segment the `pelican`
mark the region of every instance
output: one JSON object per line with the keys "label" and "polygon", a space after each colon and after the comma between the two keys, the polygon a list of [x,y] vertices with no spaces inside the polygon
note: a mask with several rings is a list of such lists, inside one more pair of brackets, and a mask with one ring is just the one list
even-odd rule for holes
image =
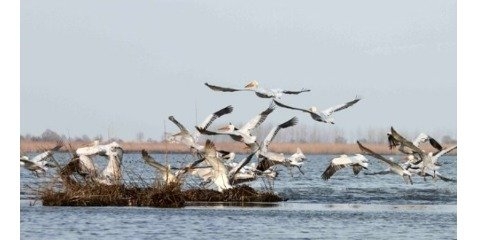
{"label": "pelican", "polygon": [[362,152],[366,152],[366,154],[378,159],[388,164],[391,171],[401,176],[404,180],[406,184],[413,184],[411,177],[411,173],[410,171],[405,169],[400,165],[380,155],[365,147],[358,141],[357,142],[357,143]]}
{"label": "pelican", "polygon": [[78,172],[80,175],[91,180],[95,179],[98,175],[98,173],[96,168],[91,157],[88,155],[79,155],[78,158],[79,165]]}
{"label": "pelican", "polygon": [[325,170],[321,176],[322,180],[327,180],[331,178],[338,170],[351,166],[353,170],[354,175],[358,175],[359,173],[363,168],[366,169],[368,168],[368,161],[364,156],[360,154],[356,154],[355,156],[349,157],[348,156],[343,154],[340,157],[334,158],[331,160],[329,165],[326,170]]}
{"label": "pelican", "polygon": [[155,161],[153,157],[152,158],[144,148],[141,152],[143,160],[149,165],[153,167],[158,170],[161,175],[163,180],[167,185],[171,183],[176,183],[180,182],[180,180],[178,176],[178,171],[174,173],[169,165],[166,166],[159,163]]}
{"label": "pelican", "polygon": [[297,167],[299,171],[303,174],[304,174],[301,169],[302,166],[304,162],[307,158],[306,157],[303,153],[300,148],[297,148],[297,149],[296,153],[295,153],[286,159],[289,165]]}
{"label": "pelican", "polygon": [[322,122],[333,124],[334,124],[334,118],[330,116],[335,112],[345,109],[353,105],[358,102],[362,98],[356,97],[354,100],[338,105],[331,107],[320,112],[318,112],[318,109],[314,106],[308,109],[298,108],[289,106],[282,103],[276,100],[272,100],[279,106],[285,108],[302,111],[310,114],[313,119],[317,121]]}
{"label": "pelican", "polygon": [[291,157],[286,158],[283,153],[274,153],[272,152],[260,153],[259,156],[260,161],[256,168],[257,171],[265,172],[269,170],[273,167],[279,164],[285,166],[290,172],[292,175],[291,168],[296,166],[300,172],[300,173],[304,175],[304,173],[301,169],[303,162],[306,158],[299,148],[297,148],[297,152],[290,156]]}
{"label": "pelican", "polygon": [[293,126],[297,124],[297,119],[298,118],[294,117],[289,120],[283,123],[278,125],[270,130],[270,131],[263,141],[260,147],[258,157],[260,161],[256,169],[263,172],[269,169],[273,166],[277,164],[285,165],[289,170],[291,166],[296,166],[302,174],[302,172],[300,168],[302,163],[298,163],[305,157],[299,149],[298,147],[297,152],[288,158],[285,157],[283,153],[275,153],[268,150],[270,144],[279,131],[279,130],[287,128]]}
{"label": "pelican", "polygon": [[[440,152],[443,148],[435,139],[429,136],[424,133],[420,133],[412,142],[410,142],[398,133],[391,127],[391,132],[387,133],[388,137],[389,148],[392,149],[398,146],[399,146],[398,150],[403,153],[406,154],[413,154],[419,147],[420,143],[425,143],[423,142],[429,141],[430,145],[432,146]],[[411,144],[417,148],[416,148],[407,147],[411,145]]]}
{"label": "pelican", "polygon": [[122,178],[122,173],[121,169],[123,154],[123,150],[117,142],[113,142],[102,147],[107,149],[104,154],[102,153],[99,154],[103,156],[108,157],[108,161],[107,165],[100,175],[96,180],[100,183],[108,185],[120,185]]}
{"label": "pelican", "polygon": [[422,160],[418,161],[415,160],[413,155],[408,156],[410,160],[405,164],[407,164],[407,168],[406,169],[414,167],[414,168],[419,169],[421,170],[420,175],[422,176],[426,176],[426,172],[429,170],[433,172],[433,178],[435,178],[435,175],[440,165],[437,161],[441,156],[450,152],[456,149],[457,149],[457,145],[453,145],[436,153],[429,152],[428,154],[422,153],[421,152],[420,156]]}
{"label": "pelican", "polygon": [[239,129],[232,124],[231,123],[224,127],[217,129],[221,132],[215,132],[204,129],[197,127],[197,129],[200,133],[208,135],[229,135],[233,140],[245,143],[250,149],[256,150],[260,147],[256,140],[256,136],[251,135],[251,131],[259,126],[263,122],[264,122],[267,117],[274,109],[274,105],[272,102],[267,109],[256,116],[250,120],[244,125]]}
{"label": "pelican", "polygon": [[196,126],[196,128],[202,129],[206,129],[210,126],[212,122],[223,115],[231,113],[233,111],[233,107],[230,105],[217,111],[207,116],[203,122],[199,125]]}
{"label": "pelican", "polygon": [[218,188],[218,191],[222,192],[223,190],[232,188],[228,176],[228,171],[226,167],[223,163],[217,156],[217,155],[214,143],[207,139],[205,146],[205,151],[204,155],[206,163],[212,167],[211,178]]}
{"label": "pelican", "polygon": [[205,156],[205,161],[211,168],[211,172],[203,171],[202,173],[204,177],[208,177],[218,186],[218,191],[222,192],[223,190],[232,188],[232,184],[236,184],[235,181],[237,175],[242,169],[246,165],[250,162],[252,158],[255,154],[255,151],[249,155],[230,169],[217,157],[217,152],[214,143],[208,139],[205,144],[205,151],[204,158]]}
{"label": "pelican", "polygon": [[147,164],[153,167],[158,170],[161,174],[163,180],[166,184],[175,183],[181,183],[183,180],[183,176],[186,172],[196,170],[198,164],[204,161],[204,157],[198,160],[183,168],[177,169],[179,168],[173,168],[169,165],[166,166],[156,162],[154,158],[150,156],[148,152],[144,149],[141,150],[142,157],[146,164]]}
{"label": "pelican", "polygon": [[94,140],[93,143],[88,146],[78,148],[75,152],[78,155],[84,155],[88,156],[97,154],[101,151],[105,152],[107,150],[98,146],[101,146],[99,140]]}
{"label": "pelican", "polygon": [[412,142],[409,141],[399,134],[398,134],[392,126],[390,135],[394,140],[397,144],[401,145],[399,149],[402,147],[402,153],[406,152],[407,154],[411,154],[418,160],[410,163],[414,165],[420,164],[421,170],[421,175],[425,176],[424,175],[426,170],[428,169],[433,171],[437,170],[437,159],[441,156],[457,148],[457,144],[446,149],[442,149],[442,146],[440,147],[441,151],[437,146],[438,151],[435,153],[430,152],[428,153],[421,149]]}
{"label": "pelican", "polygon": [[175,116],[170,116],[167,118],[171,121],[176,125],[177,125],[180,130],[181,131],[177,133],[172,135],[167,136],[166,140],[169,142],[181,143],[187,146],[191,149],[195,149],[200,151],[203,150],[203,146],[199,145],[197,142],[197,136],[196,136],[192,134],[180,123],[173,117]]}
{"label": "pelican", "polygon": [[[182,143],[191,148],[191,149],[195,149],[199,151],[203,151],[204,146],[197,144],[197,135],[193,135],[180,123],[172,116],[169,116],[169,120],[173,122],[180,130],[180,132],[173,135],[167,137],[167,140],[171,142],[177,142]],[[220,117],[233,111],[233,107],[230,105],[217,111],[207,116],[201,125],[195,126],[198,129],[205,129],[216,119]]]}
{"label": "pelican", "polygon": [[40,173],[46,173],[47,167],[51,167],[53,166],[49,164],[48,160],[53,157],[53,152],[58,151],[62,146],[61,142],[60,144],[59,142],[56,146],[35,156],[35,157],[30,160],[27,156],[21,156],[20,159],[20,165],[24,168],[32,172],[38,177]]}
{"label": "pelican", "polygon": [[263,141],[260,147],[260,153],[264,153],[268,151],[268,148],[270,144],[279,131],[279,130],[283,129],[296,125],[298,121],[296,117],[294,117],[289,120],[283,123],[278,125],[272,129],[270,131]]}
{"label": "pelican", "polygon": [[[231,184],[236,184],[235,180],[244,179],[255,179],[255,175],[254,172],[252,175],[250,171],[244,171],[243,168],[249,163],[256,152],[253,152],[241,161],[238,163],[228,171],[228,177]],[[245,177],[246,174],[249,177]],[[241,174],[241,176],[238,175]]]}
{"label": "pelican", "polygon": [[[112,142],[108,144],[99,145],[99,141],[95,141],[91,146],[88,146],[79,148],[75,151],[75,155],[71,161],[75,161],[78,159],[78,166],[75,170],[79,174],[84,177],[92,181],[108,185],[116,185],[121,184],[122,174],[121,169],[123,153],[123,150],[120,145],[116,142]],[[101,173],[98,172],[92,158],[97,155],[108,158],[108,162],[107,165]]]}
{"label": "pelican", "polygon": [[254,80],[250,82],[242,89],[239,89],[223,87],[209,84],[210,83],[205,83],[206,86],[215,91],[229,92],[244,91],[254,91],[257,96],[261,98],[267,98],[280,99],[283,94],[292,94],[296,95],[301,93],[304,92],[308,92],[311,90],[307,89],[304,89],[304,88],[298,91],[292,91],[280,89],[268,89],[260,88],[259,85],[258,81]]}

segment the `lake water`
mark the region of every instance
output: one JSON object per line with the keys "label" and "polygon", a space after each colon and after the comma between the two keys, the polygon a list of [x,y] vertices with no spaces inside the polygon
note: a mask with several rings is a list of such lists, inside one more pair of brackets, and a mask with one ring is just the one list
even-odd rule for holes
{"label": "lake water", "polygon": [[[274,191],[289,199],[281,203],[237,206],[225,204],[191,204],[179,209],[166,209],[143,207],[43,207],[39,201],[35,201],[31,189],[48,183],[48,179],[36,177],[22,168],[20,172],[21,185],[20,200],[20,234],[22,239],[154,239],[165,238],[188,239],[368,239],[457,239],[457,187],[456,182],[435,181],[430,179],[424,180],[417,176],[413,176],[414,185],[406,185],[401,177],[395,174],[381,175],[364,175],[362,171],[358,176],[354,176],[350,168],[340,170],[328,181],[323,181],[320,176],[334,156],[328,155],[307,155],[308,159],[303,166],[304,176],[295,169],[291,172],[282,167],[274,184]],[[125,154],[123,160],[124,178],[128,181],[134,181],[139,174],[144,181],[154,181],[155,171],[144,163],[139,154]],[[168,161],[173,167],[191,161],[193,157],[183,154],[150,154],[160,162]],[[439,171],[444,175],[456,179],[456,156],[443,156],[438,161],[443,165]],[[370,164],[370,172],[383,170],[385,165],[372,157],[368,157]],[[256,189],[264,189],[267,185],[264,181],[258,180],[249,184]],[[60,162],[65,162],[68,158],[67,154],[57,153],[54,158]],[[188,179],[186,186],[198,186],[200,181],[196,179]],[[99,157],[96,163],[102,167],[107,161]],[[236,161],[240,161],[242,156],[237,156]]]}

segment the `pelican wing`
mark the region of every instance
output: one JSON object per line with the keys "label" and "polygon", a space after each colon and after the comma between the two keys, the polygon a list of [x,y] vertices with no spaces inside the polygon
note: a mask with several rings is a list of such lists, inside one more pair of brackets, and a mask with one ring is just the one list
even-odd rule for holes
{"label": "pelican wing", "polygon": [[436,158],[436,159],[443,155],[448,153],[456,149],[457,149],[457,145],[453,145],[455,146],[452,146],[448,148],[442,150],[438,152],[434,155]]}
{"label": "pelican wing", "polygon": [[168,119],[174,123],[180,130],[182,132],[189,133],[189,131],[180,123],[172,116],[169,116]]}
{"label": "pelican wing", "polygon": [[395,131],[393,127],[391,127],[391,136],[397,141],[401,144],[409,148],[415,153],[419,155],[422,160],[424,157],[424,153],[420,148],[416,146],[410,141],[405,138]]}
{"label": "pelican wing", "polygon": [[273,90],[261,89],[255,89],[255,93],[258,97],[265,98],[275,98],[277,93],[276,94]]}
{"label": "pelican wing", "polygon": [[33,166],[37,166],[37,164],[29,160],[24,159],[20,159],[20,162],[24,164],[25,168],[29,169],[33,167]]}
{"label": "pelican wing", "polygon": [[230,182],[228,176],[228,172],[225,165],[223,163],[216,155],[216,149],[213,143],[208,138],[205,144],[205,156],[204,154],[205,159],[213,169],[212,176],[214,182],[220,189],[224,189],[231,188]]}
{"label": "pelican wing", "polygon": [[392,134],[388,133],[388,145],[390,150],[400,145],[400,143],[394,138]]}
{"label": "pelican wing", "polygon": [[273,139],[279,131],[279,130],[290,127],[296,125],[298,121],[296,117],[293,117],[293,118],[275,127],[271,130],[263,141],[260,149],[262,150],[260,151],[267,151],[269,145]]}
{"label": "pelican wing", "polygon": [[207,83],[204,84],[209,87],[211,89],[215,91],[229,92],[242,91],[250,91],[250,89],[239,89],[223,87],[209,84]]}
{"label": "pelican wing", "polygon": [[266,171],[268,169],[278,163],[278,162],[273,161],[267,158],[265,158],[257,165],[256,170],[258,170],[262,172]]}
{"label": "pelican wing", "polygon": [[205,158],[201,158],[188,165],[182,168],[176,169],[177,168],[172,168],[170,169],[180,170],[178,175],[181,174],[183,174],[189,171],[193,171],[197,168],[196,166],[205,160]]}
{"label": "pelican wing", "polygon": [[196,126],[196,128],[201,134],[208,135],[231,135],[231,133],[225,132],[221,132],[211,131],[204,129],[200,128]]}
{"label": "pelican wing", "polygon": [[275,106],[272,102],[266,110],[262,112],[258,115],[253,118],[243,126],[241,127],[240,131],[246,132],[250,132],[250,131],[258,126],[263,122],[264,122],[268,115],[274,110]]}
{"label": "pelican wing", "polygon": [[322,111],[324,115],[325,114],[327,116],[331,115],[334,112],[336,112],[347,108],[353,105],[358,102],[358,101],[362,99],[358,97],[357,96],[354,100],[338,105],[331,107]]}
{"label": "pelican wing", "polygon": [[149,155],[147,151],[144,149],[140,152],[142,153],[142,157],[147,164],[161,171],[162,172],[166,172],[168,170],[167,167],[155,161],[155,159]]}
{"label": "pelican wing", "polygon": [[35,162],[39,161],[42,161],[49,157],[51,157],[53,153],[57,151],[64,145],[62,140],[58,140],[53,148],[49,149],[42,149],[42,153],[36,156],[31,160]]}
{"label": "pelican wing", "polygon": [[287,94],[294,94],[296,95],[303,92],[309,92],[312,90],[308,89],[304,89],[304,88],[298,91],[283,90],[282,93]]}
{"label": "pelican wing", "polygon": [[233,107],[230,105],[217,111],[212,114],[210,114],[199,126],[198,124],[198,128],[205,129],[206,129],[210,126],[212,122],[223,115],[231,113],[233,111]]}
{"label": "pelican wing", "polygon": [[214,144],[211,140],[207,139],[205,143],[204,152],[204,156],[205,158],[209,158],[216,157],[216,148]]}
{"label": "pelican wing", "polygon": [[246,165],[250,162],[252,158],[255,154],[257,152],[254,152],[245,158],[240,162],[233,168],[229,171],[229,176],[230,182],[233,182],[235,175]]}
{"label": "pelican wing", "polygon": [[431,146],[432,146],[439,151],[442,151],[443,149],[443,147],[433,138],[429,137],[429,142]]}
{"label": "pelican wing", "polygon": [[353,166],[352,164],[352,167],[354,175],[358,175],[359,173],[363,168],[364,167],[358,164],[354,164]]}
{"label": "pelican wing", "polygon": [[321,176],[321,177],[323,180],[327,180],[339,170],[344,168],[350,166],[352,163],[351,159],[345,155],[341,155],[340,157],[334,158],[331,161],[329,165],[326,170],[325,170]]}
{"label": "pelican wing", "polygon": [[360,149],[368,155],[369,155],[385,162],[389,165],[391,166],[395,166],[400,168],[401,170],[402,168],[399,164],[392,161],[384,157],[383,156],[376,153],[362,145],[358,140],[357,143],[358,144]]}
{"label": "pelican wing", "polygon": [[31,158],[31,162],[39,163],[40,162],[45,160],[52,155],[52,152],[50,151],[46,151],[42,153],[37,155],[32,159]]}
{"label": "pelican wing", "polygon": [[335,164],[331,162],[329,166],[327,168],[323,173],[321,176],[322,179],[326,181],[327,180],[331,178],[337,171],[346,167],[350,165],[348,164]]}
{"label": "pelican wing", "polygon": [[289,106],[282,103],[274,99],[273,102],[274,100],[275,104],[281,107],[290,109],[297,110],[309,113],[313,113],[312,112],[306,109],[298,108]]}

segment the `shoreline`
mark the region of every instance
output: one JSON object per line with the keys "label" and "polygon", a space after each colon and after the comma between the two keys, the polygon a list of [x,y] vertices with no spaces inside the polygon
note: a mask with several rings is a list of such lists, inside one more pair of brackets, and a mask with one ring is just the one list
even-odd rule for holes
{"label": "shoreline", "polygon": [[[272,143],[269,149],[274,152],[289,154],[295,153],[297,148],[300,148],[304,154],[353,154],[362,153],[356,143],[296,143]],[[118,142],[126,153],[132,153],[139,152],[144,149],[151,153],[190,153],[189,149],[181,144],[161,142]],[[56,141],[40,141],[20,140],[20,153],[31,152],[38,152],[52,148],[56,145]],[[219,150],[232,151],[243,155],[249,152],[245,149],[245,145],[237,142],[215,142],[216,148]],[[390,150],[387,143],[370,143],[364,142],[363,144],[372,150],[379,154],[386,155],[398,155],[402,154],[396,149]],[[63,147],[58,151],[67,153],[70,149],[74,150],[80,147],[88,146],[92,142],[76,141],[71,142],[65,142]],[[420,146],[426,151],[435,152],[434,148],[427,144]],[[447,154],[448,155],[457,155],[457,149]],[[451,144],[444,144],[444,149]],[[103,144],[109,142],[100,142]]]}

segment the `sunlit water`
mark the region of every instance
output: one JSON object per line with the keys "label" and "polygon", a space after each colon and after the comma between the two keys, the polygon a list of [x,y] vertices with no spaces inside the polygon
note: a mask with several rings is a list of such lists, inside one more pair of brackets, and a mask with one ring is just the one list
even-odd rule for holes
{"label": "sunlit water", "polygon": [[[385,175],[353,175],[352,169],[342,169],[326,182],[320,177],[333,156],[323,155],[307,155],[308,159],[302,168],[304,175],[300,174],[297,169],[290,171],[282,167],[273,187],[275,191],[289,200],[274,204],[235,206],[220,204],[202,205],[191,203],[180,209],[165,209],[141,207],[43,207],[40,201],[35,201],[31,190],[49,183],[47,178],[37,178],[24,169],[20,169],[21,185],[21,222],[20,226],[22,239],[113,239],[157,239],[161,238],[214,239],[262,238],[267,239],[402,239],[406,238],[423,239],[456,239],[457,212],[456,208],[457,198],[456,183],[430,180],[425,181],[417,176],[413,177],[414,185],[406,185],[401,177],[393,174]],[[128,183],[135,182],[139,185],[152,182],[156,172],[144,163],[139,154],[125,154],[123,160],[124,178]],[[193,160],[192,156],[180,154],[151,154],[160,162],[167,161],[176,167]],[[443,164],[439,172],[445,176],[456,179],[456,156],[443,156],[439,161]],[[370,172],[383,170],[386,165],[369,156]],[[248,185],[258,189],[264,189],[271,186],[264,181],[258,180]],[[188,179],[186,187],[199,186],[199,179]],[[69,155],[60,153],[54,156],[60,162],[65,162]],[[96,161],[101,168],[106,161],[99,157]],[[237,156],[237,161],[244,156]]]}

